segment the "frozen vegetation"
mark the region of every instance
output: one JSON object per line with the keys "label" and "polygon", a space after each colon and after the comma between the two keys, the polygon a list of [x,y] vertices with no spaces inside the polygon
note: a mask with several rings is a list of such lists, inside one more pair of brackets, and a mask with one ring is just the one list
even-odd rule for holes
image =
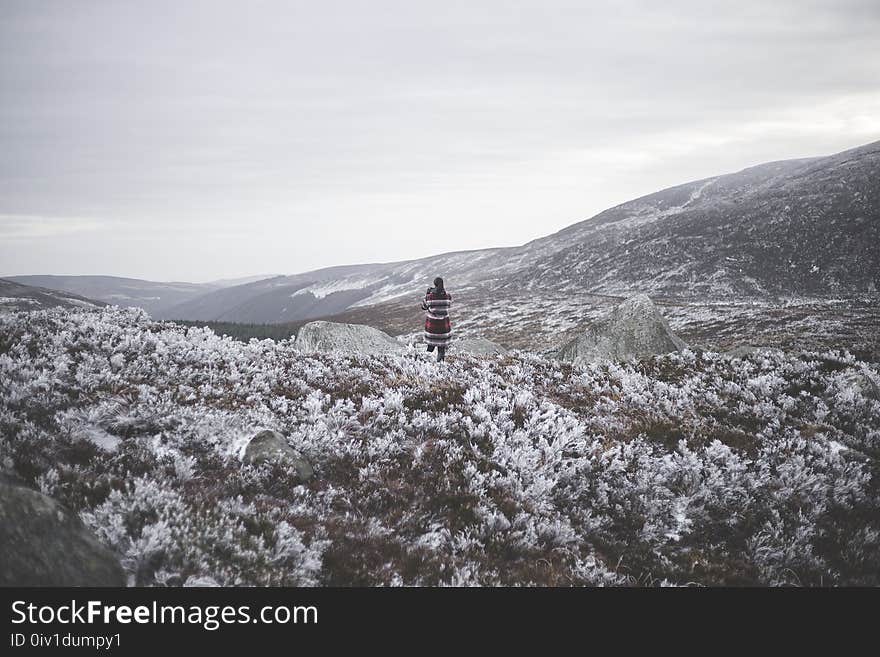
{"label": "frozen vegetation", "polygon": [[[152,321],[142,311],[113,309],[15,312],[0,316],[0,462],[3,468],[76,511],[104,544],[119,554],[131,585],[169,585],[658,585],[663,584],[880,585],[880,399],[877,370],[845,352],[754,352],[740,358],[687,350],[634,363],[575,366],[524,352],[487,356],[455,354],[440,365],[419,351],[377,356],[299,353],[288,340],[237,342],[202,329]],[[277,431],[314,466],[314,476],[304,484],[285,462],[248,465],[241,460],[247,441],[261,430]]]}

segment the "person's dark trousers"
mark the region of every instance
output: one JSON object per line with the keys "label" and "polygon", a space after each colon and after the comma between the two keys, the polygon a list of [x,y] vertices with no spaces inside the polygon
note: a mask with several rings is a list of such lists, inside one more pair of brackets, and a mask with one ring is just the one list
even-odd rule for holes
{"label": "person's dark trousers", "polygon": [[[444,361],[445,357],[446,346],[437,346],[437,362]],[[427,345],[427,352],[432,352],[436,345]]]}

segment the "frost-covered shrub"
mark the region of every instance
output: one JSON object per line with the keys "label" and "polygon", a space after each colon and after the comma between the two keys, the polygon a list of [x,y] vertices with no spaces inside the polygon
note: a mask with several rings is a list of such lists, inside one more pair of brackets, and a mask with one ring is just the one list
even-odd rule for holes
{"label": "frost-covered shrub", "polygon": [[[871,393],[877,370],[845,353],[759,353],[737,360],[710,353],[683,352],[632,364],[594,364],[579,368],[526,353],[484,358],[453,354],[440,366],[421,353],[380,356],[304,354],[270,340],[232,341],[204,329],[154,322],[140,311],[111,308],[97,312],[56,310],[0,316],[0,464],[77,511],[105,543],[119,553],[132,583],[170,586],[206,582],[224,585],[377,585],[880,584],[880,526],[878,474],[880,403]],[[279,431],[314,465],[316,476],[304,486],[285,465],[244,466],[239,458],[249,438],[264,428]]]}

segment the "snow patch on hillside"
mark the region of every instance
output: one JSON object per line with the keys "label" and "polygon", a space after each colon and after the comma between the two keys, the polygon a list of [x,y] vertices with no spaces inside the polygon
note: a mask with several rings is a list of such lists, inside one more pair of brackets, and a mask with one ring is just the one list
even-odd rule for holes
{"label": "snow patch on hillside", "polygon": [[376,279],[350,279],[344,278],[326,282],[318,283],[299,289],[289,296],[294,297],[309,293],[317,299],[321,299],[331,294],[338,292],[363,289],[376,283]]}
{"label": "snow patch on hillside", "polygon": [[648,206],[637,214],[633,216],[614,223],[609,225],[616,227],[625,227],[630,228],[657,221],[661,219],[679,214],[689,208],[691,204],[700,199],[705,189],[714,183],[717,179],[710,179],[695,189],[690,195],[688,199],[685,203],[660,210],[653,206]]}

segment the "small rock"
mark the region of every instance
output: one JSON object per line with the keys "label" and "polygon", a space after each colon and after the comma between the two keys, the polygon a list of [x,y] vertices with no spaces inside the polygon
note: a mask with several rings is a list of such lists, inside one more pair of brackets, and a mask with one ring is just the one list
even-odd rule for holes
{"label": "small rock", "polygon": [[880,387],[870,378],[864,373],[857,370],[853,370],[843,374],[841,382],[843,386],[851,388],[858,392],[864,398],[880,401]]}
{"label": "small rock", "polygon": [[450,346],[450,352],[458,351],[478,355],[491,355],[507,353],[507,349],[485,338],[478,337],[476,338],[464,338],[453,341]]}
{"label": "small rock", "polygon": [[765,353],[771,355],[777,355],[783,353],[778,349],[769,347],[746,345],[741,345],[726,351],[722,354],[731,358],[737,358],[741,359],[756,354]]}
{"label": "small rock", "polygon": [[206,575],[198,576],[192,575],[187,578],[183,585],[185,587],[211,588],[220,586],[218,582],[211,577]]}
{"label": "small rock", "polygon": [[283,435],[275,431],[264,430],[253,437],[246,446],[243,457],[244,463],[255,464],[267,461],[283,461],[293,465],[301,481],[307,481],[313,477],[314,473],[312,466],[293,449],[289,445]]}

